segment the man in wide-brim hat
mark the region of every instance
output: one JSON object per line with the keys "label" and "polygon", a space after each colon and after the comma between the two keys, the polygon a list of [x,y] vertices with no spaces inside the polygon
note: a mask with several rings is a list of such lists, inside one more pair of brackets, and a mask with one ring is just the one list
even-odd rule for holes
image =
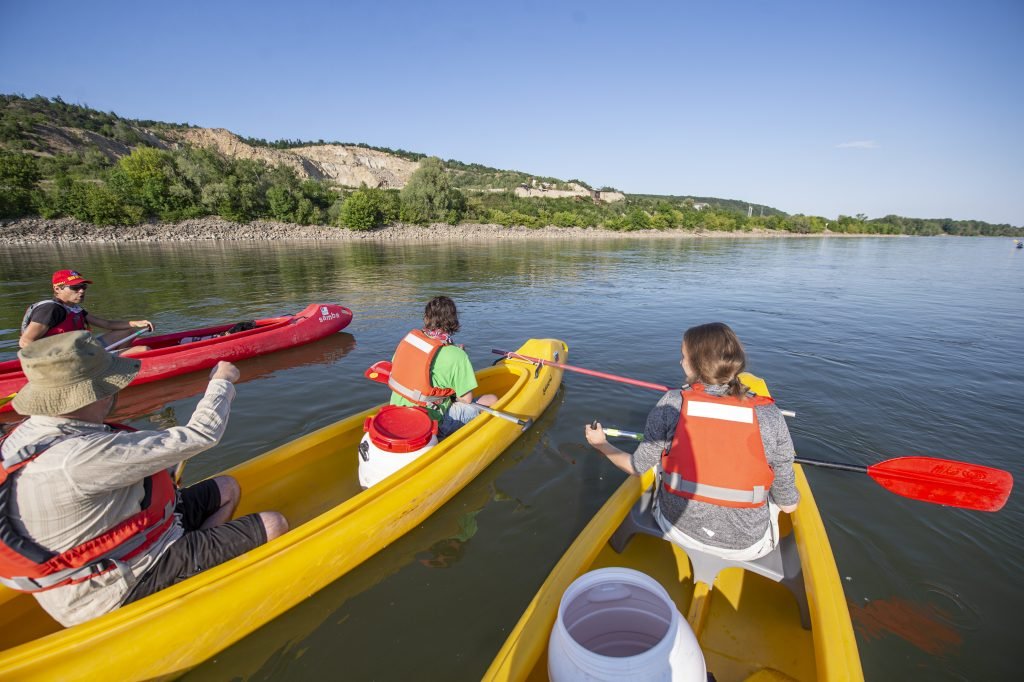
{"label": "man in wide-brim hat", "polygon": [[117,393],[137,376],[140,361],[112,356],[88,331],[74,331],[36,341],[18,353],[29,383],[13,399],[13,409],[29,417],[0,441],[0,582],[12,588],[33,593],[43,608],[66,627],[99,616],[233,558],[287,531],[287,521],[277,512],[264,512],[230,520],[241,496],[235,479],[223,475],[177,491],[167,469],[218,444],[225,430],[239,372],[231,363],[221,362],[213,369],[207,390],[187,425],[158,431],[134,431],[103,424],[115,405]]}

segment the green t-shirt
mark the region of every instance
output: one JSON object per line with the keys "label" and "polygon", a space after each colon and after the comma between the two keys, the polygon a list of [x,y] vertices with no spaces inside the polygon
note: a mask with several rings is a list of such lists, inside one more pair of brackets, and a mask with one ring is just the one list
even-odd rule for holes
{"label": "green t-shirt", "polygon": [[[476,389],[478,385],[472,365],[465,351],[457,346],[450,345],[442,347],[434,358],[431,368],[431,385],[438,388],[450,388],[454,390],[457,397]],[[436,405],[425,407],[435,421],[441,421],[450,404],[450,399]],[[393,391],[390,404],[408,406],[415,405]]]}

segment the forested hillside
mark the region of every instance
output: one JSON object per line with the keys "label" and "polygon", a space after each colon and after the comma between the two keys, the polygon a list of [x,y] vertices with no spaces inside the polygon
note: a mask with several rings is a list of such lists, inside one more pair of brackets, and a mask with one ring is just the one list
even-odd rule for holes
{"label": "forested hillside", "polygon": [[736,231],[758,228],[803,233],[825,232],[937,235],[1020,235],[1019,228],[982,222],[890,216],[870,221],[864,216],[829,218],[786,214],[773,208],[737,200],[690,196],[624,195],[608,187],[596,189],[580,179],[563,180],[356,143],[241,138],[227,131],[199,128],[185,124],[128,119],[57,99],[0,95],[0,218],[70,216],[99,225],[135,224],[148,220],[174,221],[213,214],[241,224],[259,217],[294,223],[366,229],[398,221],[420,224],[434,222],[606,228],[614,230],[673,229]]}

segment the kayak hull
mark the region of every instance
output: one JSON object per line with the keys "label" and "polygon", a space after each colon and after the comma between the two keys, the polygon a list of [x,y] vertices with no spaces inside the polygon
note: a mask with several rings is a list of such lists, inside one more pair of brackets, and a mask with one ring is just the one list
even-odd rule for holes
{"label": "kayak hull", "polygon": [[[719,682],[754,679],[791,680],[863,680],[863,675],[851,620],[834,558],[813,496],[800,466],[795,464],[796,482],[802,499],[795,513],[779,518],[783,536],[794,532],[804,578],[811,623],[810,630],[802,628],[798,602],[784,585],[736,567],[720,572],[711,591],[702,583],[695,583],[685,549],[650,535],[635,535],[620,555],[607,543],[642,495],[654,482],[654,470],[627,479],[600,509],[556,565],[529,605],[483,678],[492,681],[547,680],[547,640],[554,625],[562,594],[577,577],[591,570],[613,566],[633,568],[652,576],[666,589],[697,635],[709,670]],[[763,382],[751,377],[747,384],[767,395]]]}
{"label": "kayak hull", "polygon": [[[220,360],[232,362],[277,351],[314,341],[344,329],[352,321],[352,311],[342,306],[331,304],[312,304],[296,315],[256,320],[254,329],[216,337],[232,327],[232,323],[156,336],[137,338],[129,345],[148,346],[151,350],[132,356],[142,362],[139,373],[130,386],[139,385],[212,367]],[[0,363],[0,396],[7,396],[17,392],[27,381],[18,359]],[[183,338],[215,336],[205,340],[181,344]],[[0,406],[0,412],[12,409],[9,402]]]}
{"label": "kayak hull", "polygon": [[[0,588],[0,679],[90,679],[99,668],[114,679],[148,679],[175,676],[202,662],[342,576],[415,527],[459,491],[523,433],[520,426],[484,413],[403,469],[364,492],[358,487],[357,450],[365,419],[379,410],[377,406],[297,439],[227,471],[240,482],[243,497],[237,515],[272,509],[283,513],[293,527],[287,534],[246,554],[163,591],[87,623],[61,631],[30,597]],[[561,381],[561,370],[534,366],[519,360],[506,360],[477,374],[480,392],[499,395],[495,408],[526,418],[536,419],[553,400]],[[521,352],[546,359],[565,358],[568,348],[557,340],[529,340]]]}

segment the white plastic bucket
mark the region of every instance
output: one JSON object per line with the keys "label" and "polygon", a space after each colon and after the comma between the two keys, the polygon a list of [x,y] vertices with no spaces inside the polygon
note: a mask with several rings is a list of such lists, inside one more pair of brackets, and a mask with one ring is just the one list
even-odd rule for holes
{"label": "white plastic bucket", "polygon": [[399,470],[425,453],[438,442],[434,435],[427,445],[414,451],[406,452],[395,452],[379,449],[373,442],[369,433],[365,433],[360,443],[359,450],[359,457],[358,476],[360,484],[364,489],[372,486]]}
{"label": "white plastic bucket", "polygon": [[569,586],[561,599],[557,619],[549,640],[548,674],[552,682],[581,682],[633,680],[703,682],[707,679],[704,659],[695,636],[663,587],[646,574],[628,568],[603,568],[584,574]]}

